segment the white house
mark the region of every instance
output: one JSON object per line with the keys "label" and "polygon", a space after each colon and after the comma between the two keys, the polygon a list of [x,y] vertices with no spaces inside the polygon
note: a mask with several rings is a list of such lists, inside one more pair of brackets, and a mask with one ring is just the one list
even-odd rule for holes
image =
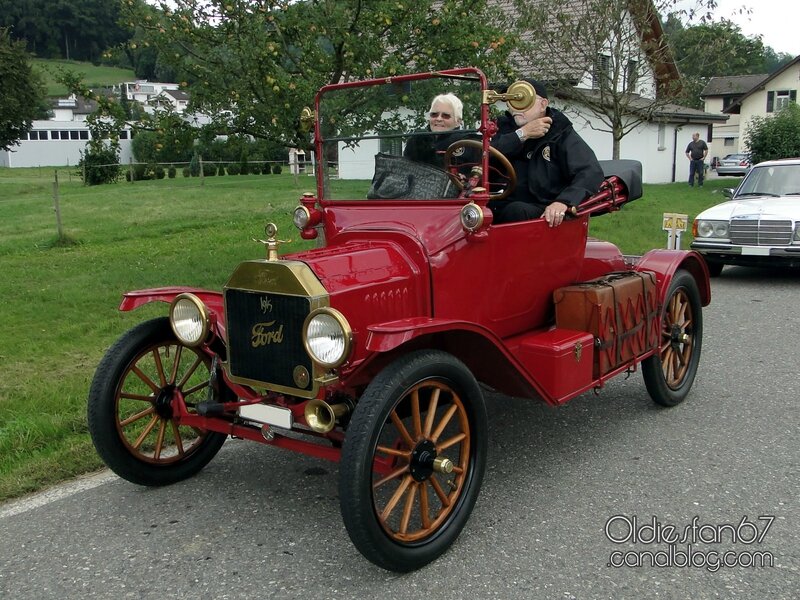
{"label": "white house", "polygon": [[738,115],[739,127],[739,150],[747,150],[746,135],[753,118],[771,116],[790,103],[796,103],[800,86],[800,55],[790,62],[758,82],[750,89],[724,110],[727,115]]}
{"label": "white house", "polygon": [[[94,102],[77,98],[73,95],[68,98],[57,100],[53,107],[53,117],[48,120],[38,120],[33,122],[32,128],[19,144],[8,151],[0,151],[0,167],[69,166],[77,165],[86,146],[92,135],[86,123],[86,117],[97,108]],[[132,131],[128,127],[121,132],[120,147],[120,159],[123,164],[127,163],[132,159],[131,146]]]}
{"label": "white house", "polygon": [[[767,73],[751,75],[712,77],[701,93],[701,97],[704,101],[705,113],[726,114],[727,110],[753,88],[761,84],[768,77]],[[720,158],[728,154],[738,153],[745,147],[740,130],[740,114],[729,114],[728,122],[715,126],[712,140],[708,143],[709,147],[709,156]]]}

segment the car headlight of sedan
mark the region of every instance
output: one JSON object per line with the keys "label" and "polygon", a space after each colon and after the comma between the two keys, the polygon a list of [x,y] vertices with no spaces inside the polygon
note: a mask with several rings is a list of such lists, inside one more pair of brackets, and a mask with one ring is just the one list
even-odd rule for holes
{"label": "car headlight of sedan", "polygon": [[696,229],[697,233],[696,237],[707,238],[727,239],[729,236],[729,221],[707,220],[698,220]]}
{"label": "car headlight of sedan", "polygon": [[800,222],[795,222],[795,227],[793,239],[794,242],[800,242]]}
{"label": "car headlight of sedan", "polygon": [[182,293],[175,297],[170,308],[170,323],[173,331],[181,343],[190,347],[199,345],[207,340],[210,329],[210,321],[208,309],[198,297],[190,293]]}
{"label": "car headlight of sedan", "polygon": [[352,341],[352,331],[345,317],[338,311],[332,308],[320,308],[310,313],[305,321],[303,341],[306,350],[314,361],[326,368],[336,368],[346,361],[350,353]]}

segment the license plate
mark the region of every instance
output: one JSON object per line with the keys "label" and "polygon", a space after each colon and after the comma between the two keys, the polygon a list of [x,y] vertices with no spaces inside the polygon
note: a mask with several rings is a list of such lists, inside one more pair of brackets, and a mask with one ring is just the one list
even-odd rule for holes
{"label": "license plate", "polygon": [[741,253],[742,255],[759,256],[770,256],[770,248],[766,247],[758,247],[746,246],[742,248]]}
{"label": "license plate", "polygon": [[285,408],[261,404],[253,404],[240,407],[239,412],[240,417],[248,420],[271,425],[285,429],[291,429],[293,420],[291,410]]}

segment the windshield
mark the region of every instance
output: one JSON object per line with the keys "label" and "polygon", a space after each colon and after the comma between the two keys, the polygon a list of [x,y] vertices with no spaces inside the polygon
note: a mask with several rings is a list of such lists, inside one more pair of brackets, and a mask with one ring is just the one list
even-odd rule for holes
{"label": "windshield", "polygon": [[[322,200],[402,199],[406,198],[427,199],[456,197],[458,192],[452,185],[444,170],[445,151],[453,142],[464,139],[480,140],[482,85],[476,72],[456,75],[424,74],[425,79],[404,79],[380,80],[363,87],[336,87],[321,91],[318,105],[319,149],[318,163],[322,180]],[[466,154],[471,154],[476,162],[480,163],[480,150],[469,149]],[[381,182],[375,181],[376,164]],[[438,98],[445,94],[455,95],[444,98]]]}
{"label": "windshield", "polygon": [[762,166],[753,168],[744,180],[736,193],[736,197],[763,195],[771,196],[794,195],[800,194],[800,164],[786,164],[784,165]]}

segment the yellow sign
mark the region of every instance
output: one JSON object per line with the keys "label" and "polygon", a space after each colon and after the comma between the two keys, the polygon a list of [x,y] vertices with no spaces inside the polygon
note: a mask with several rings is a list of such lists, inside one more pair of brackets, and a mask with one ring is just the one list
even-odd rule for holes
{"label": "yellow sign", "polygon": [[688,215],[675,213],[663,213],[663,224],[662,229],[666,231],[687,231]]}

